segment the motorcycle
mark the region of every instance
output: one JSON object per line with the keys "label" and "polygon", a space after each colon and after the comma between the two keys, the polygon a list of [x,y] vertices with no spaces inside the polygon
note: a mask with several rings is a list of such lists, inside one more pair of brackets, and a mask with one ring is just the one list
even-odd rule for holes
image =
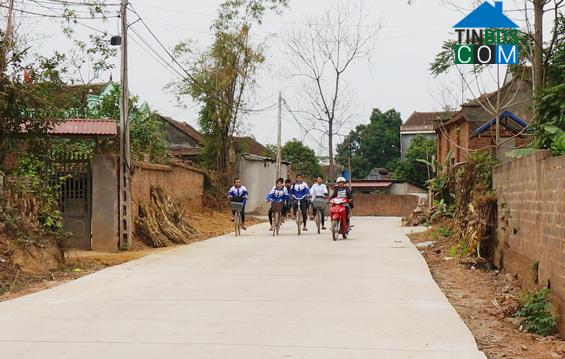
{"label": "motorcycle", "polygon": [[343,198],[337,198],[337,197],[330,200],[330,205],[331,231],[333,240],[336,241],[340,234],[342,235],[343,239],[347,239],[349,233],[350,227],[348,223],[346,205],[350,203],[349,199]]}

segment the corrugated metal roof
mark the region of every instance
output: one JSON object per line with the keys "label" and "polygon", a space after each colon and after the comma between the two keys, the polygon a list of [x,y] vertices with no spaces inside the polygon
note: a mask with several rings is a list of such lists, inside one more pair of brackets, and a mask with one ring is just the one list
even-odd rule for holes
{"label": "corrugated metal roof", "polygon": [[89,119],[68,119],[56,125],[48,131],[49,134],[54,135],[64,135],[87,136],[110,136],[117,135],[117,123],[113,120]]}

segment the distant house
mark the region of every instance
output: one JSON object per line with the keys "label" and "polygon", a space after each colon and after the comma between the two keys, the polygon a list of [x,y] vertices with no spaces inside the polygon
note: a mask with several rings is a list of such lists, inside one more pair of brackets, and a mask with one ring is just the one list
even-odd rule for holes
{"label": "distant house", "polygon": [[447,112],[418,112],[414,111],[408,118],[401,127],[400,132],[401,158],[404,159],[413,139],[418,136],[424,136],[428,138],[436,138],[436,133],[434,127],[434,121],[445,119],[448,119],[451,113]]}
{"label": "distant house", "polygon": [[193,127],[187,123],[174,120],[169,117],[161,115],[157,115],[164,125],[165,129],[165,141],[169,150],[171,155],[184,162],[199,162],[202,151],[202,134]]}
{"label": "distant house", "polygon": [[[437,150],[439,162],[444,162],[450,152],[452,163],[463,162],[471,151],[485,151],[494,154],[495,148],[496,120],[495,116],[484,109],[487,103],[496,103],[497,91],[495,91],[468,102],[462,105],[460,111],[456,112],[447,121],[436,121],[435,128],[438,138]],[[506,101],[511,101],[510,105],[501,109],[501,129],[500,133],[501,149],[496,155],[499,160],[508,159],[504,154],[513,149],[522,147],[529,142],[530,138],[525,129],[533,117],[532,108],[532,86],[530,80],[510,80],[500,89],[500,97]]]}
{"label": "distant house", "polygon": [[370,171],[368,175],[365,179],[368,180],[385,180],[389,179],[390,175],[390,173],[387,169],[383,168],[375,168]]}
{"label": "distant house", "polygon": [[399,195],[413,195],[418,197],[420,203],[426,203],[428,196],[428,190],[408,182],[405,181],[386,179],[380,180],[353,180],[351,183],[352,192],[357,193],[365,193],[363,194],[379,193]]}
{"label": "distant house", "polygon": [[265,154],[266,148],[263,144],[259,143],[254,137],[248,136],[242,137],[233,137],[232,139],[233,143],[233,147],[236,154],[250,154],[254,155],[261,156]]}

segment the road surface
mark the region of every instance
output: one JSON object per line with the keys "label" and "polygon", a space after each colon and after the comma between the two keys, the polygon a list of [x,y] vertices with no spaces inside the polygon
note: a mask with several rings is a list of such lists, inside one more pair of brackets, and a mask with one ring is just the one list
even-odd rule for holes
{"label": "road surface", "polygon": [[265,224],[252,227],[238,239],[230,235],[172,249],[102,271],[42,292],[0,303],[0,359],[100,359],[104,358],[137,359],[153,358],[166,359],[251,359],[256,358],[357,359],[483,359],[470,332],[434,282],[422,257],[404,234],[412,230],[399,227],[399,218],[354,218],[355,227],[349,240],[332,242],[328,233],[318,236],[311,231],[298,238],[293,222],[285,224],[280,237],[272,238]]}

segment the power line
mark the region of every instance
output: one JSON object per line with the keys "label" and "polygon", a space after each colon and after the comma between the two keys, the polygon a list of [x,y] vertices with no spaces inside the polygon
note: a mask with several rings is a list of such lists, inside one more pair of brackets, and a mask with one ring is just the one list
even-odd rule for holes
{"label": "power line", "polygon": [[[110,18],[115,18],[119,17],[117,15],[113,16],[96,17],[96,16],[83,17],[71,16],[58,15],[52,14],[47,14],[31,11],[21,9],[13,8],[13,11],[16,12],[32,15],[42,17],[50,18],[73,19],[86,19],[93,20],[97,19],[102,20]],[[0,5],[1,8],[9,9],[9,7],[5,5]]]}
{"label": "power line", "polygon": [[294,120],[298,125],[305,133],[305,135],[309,137],[321,148],[327,147],[316,138],[312,135],[310,133],[302,124],[296,117],[294,114],[294,112],[290,107],[284,98],[283,99],[283,105],[284,103],[286,109],[291,115]]}
{"label": "power line", "polygon": [[[182,71],[186,76],[182,77],[185,79],[199,87],[206,95],[223,104],[229,106],[233,106],[233,104],[230,104],[214,95],[208,92],[206,88],[196,80],[196,78],[187,70],[184,67],[174,56],[156,35],[151,29],[143,18],[139,14],[135,9],[131,3],[129,3],[131,9],[137,16],[139,21],[146,29],[150,33],[153,38],[166,53],[170,58]],[[262,109],[258,109],[236,108],[244,112],[262,112],[270,110],[274,108],[277,104],[276,102],[271,105]]]}

